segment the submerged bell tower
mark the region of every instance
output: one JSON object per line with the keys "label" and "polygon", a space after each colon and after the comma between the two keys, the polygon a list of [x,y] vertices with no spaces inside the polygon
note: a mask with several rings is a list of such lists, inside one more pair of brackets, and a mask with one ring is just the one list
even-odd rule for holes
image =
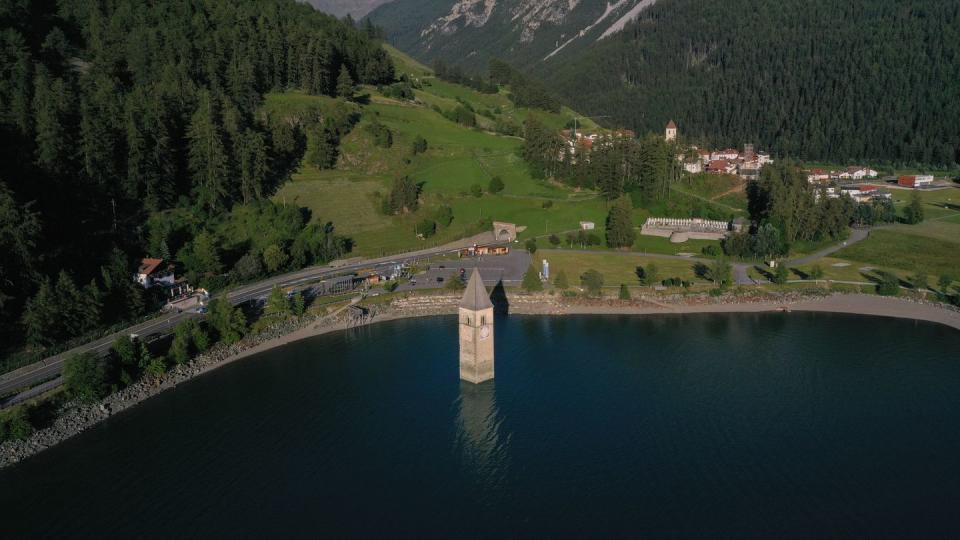
{"label": "submerged bell tower", "polygon": [[462,380],[477,384],[494,378],[494,313],[493,306],[478,270],[474,268],[459,306],[460,376]]}

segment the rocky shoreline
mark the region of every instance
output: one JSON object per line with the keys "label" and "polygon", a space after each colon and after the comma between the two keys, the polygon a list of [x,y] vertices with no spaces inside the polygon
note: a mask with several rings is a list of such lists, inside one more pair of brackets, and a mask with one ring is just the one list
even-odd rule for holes
{"label": "rocky shoreline", "polygon": [[95,403],[67,402],[56,411],[56,418],[51,426],[37,431],[25,440],[6,441],[0,445],[0,469],[10,466],[81,433],[112,416],[131,408],[145,400],[171,389],[198,376],[243,357],[245,352],[309,326],[327,328],[329,332],[349,327],[348,323],[340,319],[317,319],[291,320],[271,327],[257,335],[248,337],[232,345],[216,344],[208,351],[185,364],[174,366],[158,380],[141,379],[127,387]]}
{"label": "rocky shoreline", "polygon": [[[357,325],[383,322],[404,318],[455,314],[459,295],[403,296],[394,299],[388,307],[375,307],[362,322],[346,316],[308,318],[284,322],[232,345],[217,345],[185,364],[175,366],[158,381],[141,380],[95,403],[68,402],[59,408],[52,426],[37,431],[25,440],[3,442],[0,446],[0,469],[10,466],[81,433],[112,416],[134,407],[143,401],[226,364],[277,346],[329,332],[348,329]],[[550,295],[514,295],[509,298],[509,312],[517,314],[557,316],[579,314],[633,314],[712,313],[791,311],[822,311],[898,317],[938,322],[960,330],[960,310],[954,307],[917,299],[892,299],[856,294],[833,294],[824,292],[743,294],[729,293],[720,297],[701,295],[640,296],[630,301],[603,299],[568,298]]]}

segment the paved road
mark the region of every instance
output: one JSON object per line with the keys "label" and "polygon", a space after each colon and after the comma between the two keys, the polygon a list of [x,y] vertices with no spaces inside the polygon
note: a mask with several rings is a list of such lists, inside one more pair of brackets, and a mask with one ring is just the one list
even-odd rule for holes
{"label": "paved road", "polygon": [[[165,313],[151,320],[128,328],[6,374],[0,375],[0,396],[60,377],[65,359],[77,353],[90,351],[100,355],[106,354],[116,339],[125,335],[135,334],[145,337],[167,334],[185,319],[203,316],[191,310],[180,313],[172,312]],[[274,286],[289,287],[305,286],[323,279],[351,273],[358,270],[383,268],[400,264],[411,264],[427,258],[455,251],[462,241],[436,248],[428,249],[391,257],[363,260],[343,266],[317,266],[271,278],[232,290],[226,296],[235,306],[251,300],[266,298]],[[8,399],[0,408],[6,406]]]}
{"label": "paved road", "polygon": [[797,266],[806,265],[843,249],[849,246],[859,242],[869,237],[870,229],[852,229],[851,235],[847,240],[819,251],[804,257],[788,261],[784,263],[790,266]]}

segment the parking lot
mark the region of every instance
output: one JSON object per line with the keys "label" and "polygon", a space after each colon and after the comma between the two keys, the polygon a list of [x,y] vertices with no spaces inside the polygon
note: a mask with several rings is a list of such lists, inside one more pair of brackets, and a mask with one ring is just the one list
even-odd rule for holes
{"label": "parking lot", "polygon": [[467,257],[457,260],[445,261],[432,263],[428,271],[413,276],[410,282],[403,284],[397,289],[401,291],[427,289],[445,287],[449,279],[459,276],[460,268],[464,269],[467,279],[474,268],[478,268],[485,284],[490,288],[502,280],[505,286],[519,285],[531,261],[531,255],[523,249],[511,251],[508,255],[487,255],[476,257]]}

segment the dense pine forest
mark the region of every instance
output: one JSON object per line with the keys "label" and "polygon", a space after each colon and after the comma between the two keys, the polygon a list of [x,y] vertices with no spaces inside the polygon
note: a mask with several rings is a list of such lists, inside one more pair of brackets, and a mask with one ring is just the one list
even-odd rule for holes
{"label": "dense pine forest", "polygon": [[825,0],[732,0],[721,4],[699,0],[663,0],[641,14],[636,24],[572,57],[559,56],[539,66],[539,75],[584,115],[614,115],[619,122],[638,131],[660,132],[668,120],[676,119],[684,136],[718,145],[738,145],[751,141],[784,157],[845,162],[864,160],[897,164],[952,165],[960,160],[960,3],[935,0],[859,0],[840,2]]}
{"label": "dense pine forest", "polygon": [[306,150],[302,126],[257,112],[265,91],[299,89],[307,93],[333,95],[352,82],[379,84],[394,82],[394,66],[379,44],[366,33],[291,0],[166,0],[158,3],[129,0],[74,0],[69,2],[1,0],[0,7],[0,185],[0,338],[6,351],[24,341],[45,346],[80,335],[102,325],[134,318],[148,311],[153,300],[130,281],[138,259],[146,255],[179,259],[192,280],[228,279],[232,281],[334,258],[349,248],[349,241],[336,235],[334,228],[299,208],[273,204],[267,198],[286,180]]}

